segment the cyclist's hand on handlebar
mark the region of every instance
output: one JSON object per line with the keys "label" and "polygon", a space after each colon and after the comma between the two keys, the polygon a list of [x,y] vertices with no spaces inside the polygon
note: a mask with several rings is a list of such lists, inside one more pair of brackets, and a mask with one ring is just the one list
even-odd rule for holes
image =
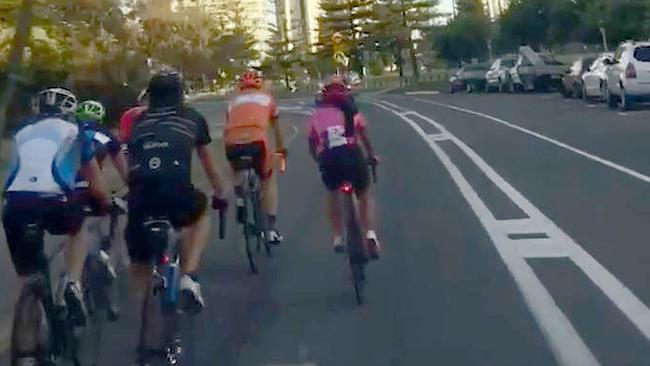
{"label": "cyclist's hand on handlebar", "polygon": [[284,148],[277,149],[276,153],[280,155],[285,159],[287,159],[288,155],[288,151],[287,149],[283,147]]}
{"label": "cyclist's hand on handlebar", "polygon": [[221,211],[224,211],[228,209],[229,204],[227,200],[216,195],[212,197],[212,201],[211,205],[213,209]]}

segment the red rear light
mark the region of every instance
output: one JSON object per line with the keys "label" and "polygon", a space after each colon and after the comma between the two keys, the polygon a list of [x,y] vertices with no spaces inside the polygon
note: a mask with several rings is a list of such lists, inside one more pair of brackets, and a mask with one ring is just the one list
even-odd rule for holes
{"label": "red rear light", "polygon": [[343,185],[342,185],[340,189],[342,193],[352,193],[353,189],[352,185],[347,183]]}
{"label": "red rear light", "polygon": [[167,255],[163,255],[160,259],[160,265],[166,265],[170,263],[171,261],[170,257]]}
{"label": "red rear light", "polygon": [[637,75],[636,70],[633,64],[631,63],[629,63],[626,68],[625,74],[626,78],[630,79],[637,78]]}

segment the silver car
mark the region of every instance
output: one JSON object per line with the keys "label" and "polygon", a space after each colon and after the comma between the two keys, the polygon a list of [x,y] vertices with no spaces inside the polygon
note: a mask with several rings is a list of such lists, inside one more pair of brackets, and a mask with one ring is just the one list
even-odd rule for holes
{"label": "silver car", "polygon": [[582,76],[582,96],[585,101],[597,100],[604,101],[606,94],[606,89],[605,89],[607,77],[606,73],[609,67],[607,62],[613,59],[613,53],[602,53],[597,57]]}
{"label": "silver car", "polygon": [[515,66],[518,57],[513,55],[511,56],[506,56],[495,59],[486,74],[486,91],[489,92],[496,89],[499,92],[505,92],[507,87],[508,73],[509,69]]}

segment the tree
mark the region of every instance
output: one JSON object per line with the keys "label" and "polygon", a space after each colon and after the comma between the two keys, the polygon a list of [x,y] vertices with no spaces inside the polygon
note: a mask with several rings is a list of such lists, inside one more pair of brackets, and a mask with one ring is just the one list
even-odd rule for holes
{"label": "tree", "polygon": [[[439,15],[434,11],[438,4],[438,0],[388,0],[376,3],[374,14],[374,28],[377,34],[381,34],[380,38],[389,45],[393,42],[398,53],[398,61],[401,62],[401,52],[404,48],[408,49],[412,67],[413,73],[417,80],[419,77],[419,66],[417,60],[415,34],[419,36],[432,28],[433,20]],[[400,75],[402,73],[400,63]]]}
{"label": "tree", "polygon": [[490,38],[491,30],[491,23],[484,9],[480,0],[457,0],[457,16],[452,19],[438,36],[434,38],[434,47],[442,59],[448,62],[457,64],[462,61],[470,61],[473,59],[485,59],[488,55],[488,42]]}
{"label": "tree", "polygon": [[289,33],[285,23],[279,27],[271,27],[272,35],[268,42],[269,54],[268,58],[262,63],[262,68],[265,74],[272,80],[282,80],[287,89],[291,89],[291,81],[295,79],[293,72],[294,65],[300,61],[297,44],[301,42],[292,41],[289,37]]}

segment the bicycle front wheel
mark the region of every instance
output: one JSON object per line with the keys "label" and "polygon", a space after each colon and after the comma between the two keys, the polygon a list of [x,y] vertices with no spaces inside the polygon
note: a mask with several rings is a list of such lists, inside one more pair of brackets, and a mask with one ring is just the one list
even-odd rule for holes
{"label": "bicycle front wheel", "polygon": [[16,304],[12,331],[11,346],[11,366],[18,366],[28,363],[29,358],[35,360],[35,364],[40,364],[45,361],[42,357],[36,358],[37,355],[46,355],[53,351],[54,345],[50,343],[51,339],[49,322],[40,296],[34,285],[26,285],[23,289]]}

